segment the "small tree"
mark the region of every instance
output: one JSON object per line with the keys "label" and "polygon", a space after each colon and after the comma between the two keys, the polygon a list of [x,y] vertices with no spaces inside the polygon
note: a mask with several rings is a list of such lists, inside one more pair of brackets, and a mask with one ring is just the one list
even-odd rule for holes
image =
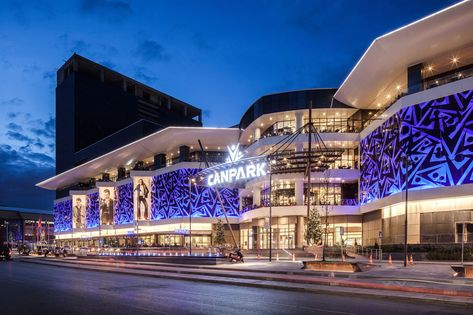
{"label": "small tree", "polygon": [[305,239],[308,245],[317,245],[321,243],[323,234],[322,229],[322,225],[320,215],[318,211],[314,208],[310,210],[307,226],[307,227],[305,235]]}
{"label": "small tree", "polygon": [[222,246],[224,243],[225,245],[225,237],[224,233],[225,229],[222,220],[219,218],[216,224],[216,227],[214,239],[214,244],[220,246]]}

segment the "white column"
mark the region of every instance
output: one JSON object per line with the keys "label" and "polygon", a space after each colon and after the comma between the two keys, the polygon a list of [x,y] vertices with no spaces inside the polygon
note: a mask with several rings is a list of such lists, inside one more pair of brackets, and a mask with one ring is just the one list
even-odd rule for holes
{"label": "white column", "polygon": [[261,135],[261,130],[258,126],[254,131],[254,139],[255,141],[260,139]]}
{"label": "white column", "polygon": [[302,127],[303,125],[303,112],[297,112],[296,115],[296,129],[298,129]]}
{"label": "white column", "polygon": [[298,248],[302,248],[304,244],[304,238],[305,224],[304,220],[305,221],[303,216],[301,216],[297,218],[296,238],[296,247]]}
{"label": "white column", "polygon": [[239,210],[242,211],[243,207],[242,205],[243,201],[243,197],[241,194],[239,197]]}
{"label": "white column", "polygon": [[302,179],[296,179],[295,182],[295,197],[296,205],[303,205],[304,203],[304,180]]}
{"label": "white column", "polygon": [[257,206],[260,206],[261,204],[261,188],[259,187],[254,187],[253,190],[253,204]]}

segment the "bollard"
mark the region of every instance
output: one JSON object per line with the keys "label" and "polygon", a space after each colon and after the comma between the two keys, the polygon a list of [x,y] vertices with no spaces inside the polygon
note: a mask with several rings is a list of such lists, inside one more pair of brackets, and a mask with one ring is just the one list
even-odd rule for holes
{"label": "bollard", "polygon": [[294,263],[295,259],[295,254],[293,254],[292,260]]}
{"label": "bollard", "polygon": [[411,253],[410,258],[410,265],[414,265],[413,257]]}
{"label": "bollard", "polygon": [[277,253],[276,256],[276,261],[279,261],[279,253]]}
{"label": "bollard", "polygon": [[389,254],[388,265],[391,266],[392,266],[392,259],[391,254]]}
{"label": "bollard", "polygon": [[373,260],[372,255],[371,253],[369,259],[369,264],[373,264]]}

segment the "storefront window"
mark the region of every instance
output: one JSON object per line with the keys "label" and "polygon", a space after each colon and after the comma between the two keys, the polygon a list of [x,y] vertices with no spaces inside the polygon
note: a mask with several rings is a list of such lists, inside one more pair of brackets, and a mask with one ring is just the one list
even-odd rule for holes
{"label": "storefront window", "polygon": [[[274,183],[272,186],[272,206],[290,206],[295,205],[295,183],[287,183],[281,182],[279,183]],[[269,206],[269,194],[270,192],[269,187],[261,191],[262,205],[265,206]]]}
{"label": "storefront window", "polygon": [[[311,183],[310,193],[311,205],[341,205],[341,188],[340,184],[324,183]],[[304,186],[304,203],[307,204],[307,183]]]}
{"label": "storefront window", "polygon": [[283,120],[285,121],[280,121],[276,122],[267,129],[262,133],[262,138],[267,137],[285,135],[289,135],[295,132],[296,130],[296,121],[294,120]]}

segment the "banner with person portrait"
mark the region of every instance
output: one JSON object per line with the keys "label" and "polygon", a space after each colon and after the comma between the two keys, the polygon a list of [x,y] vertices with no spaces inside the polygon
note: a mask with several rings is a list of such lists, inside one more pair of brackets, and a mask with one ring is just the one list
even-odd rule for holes
{"label": "banner with person portrait", "polygon": [[151,216],[151,177],[133,177],[133,187],[134,209],[134,220],[150,220]]}
{"label": "banner with person portrait", "polygon": [[81,228],[85,228],[86,226],[86,205],[87,199],[86,195],[72,195],[72,226],[74,229]]}
{"label": "banner with person portrait", "polygon": [[115,197],[115,187],[99,187],[99,197],[100,219],[100,225],[113,225],[114,219]]}

